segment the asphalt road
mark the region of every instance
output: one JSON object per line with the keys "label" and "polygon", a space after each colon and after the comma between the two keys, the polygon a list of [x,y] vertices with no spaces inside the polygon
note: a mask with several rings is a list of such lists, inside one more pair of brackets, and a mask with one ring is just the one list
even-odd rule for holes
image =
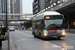
{"label": "asphalt road", "polygon": [[33,34],[32,36],[32,31],[26,31],[22,30],[24,31],[18,30],[14,30],[16,31],[11,31],[10,33],[12,36],[14,42],[18,50],[75,50],[75,35],[71,34],[66,34],[66,37],[65,38],[61,38],[61,40],[52,39],[48,40],[43,40],[36,38],[34,38]]}
{"label": "asphalt road", "polygon": [[8,50],[8,40],[4,41],[2,41],[2,48],[0,48],[0,50]]}

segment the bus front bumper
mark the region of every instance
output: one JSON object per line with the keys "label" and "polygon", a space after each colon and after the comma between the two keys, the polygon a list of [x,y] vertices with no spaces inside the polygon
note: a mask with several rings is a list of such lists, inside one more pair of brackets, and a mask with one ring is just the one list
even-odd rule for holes
{"label": "bus front bumper", "polygon": [[45,37],[43,34],[43,38],[56,38],[60,37],[64,37],[66,36],[61,34],[63,33],[48,33]]}

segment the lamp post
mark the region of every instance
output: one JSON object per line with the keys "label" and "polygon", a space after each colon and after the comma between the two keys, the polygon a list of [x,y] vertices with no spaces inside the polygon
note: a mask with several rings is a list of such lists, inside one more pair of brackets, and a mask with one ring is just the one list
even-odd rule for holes
{"label": "lamp post", "polygon": [[6,1],[6,30],[8,30],[7,19],[7,0]]}

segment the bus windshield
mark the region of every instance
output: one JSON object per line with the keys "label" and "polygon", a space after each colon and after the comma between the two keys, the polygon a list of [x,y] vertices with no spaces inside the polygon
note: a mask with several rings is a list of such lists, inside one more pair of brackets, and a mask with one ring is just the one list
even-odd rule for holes
{"label": "bus windshield", "polygon": [[56,19],[52,20],[44,20],[45,24],[45,26],[47,29],[48,30],[53,30],[62,29],[63,27],[63,19]]}

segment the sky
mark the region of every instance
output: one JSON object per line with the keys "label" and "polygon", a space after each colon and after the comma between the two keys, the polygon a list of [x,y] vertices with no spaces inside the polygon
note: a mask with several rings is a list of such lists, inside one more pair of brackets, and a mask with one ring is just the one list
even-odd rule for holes
{"label": "sky", "polygon": [[32,7],[33,9],[32,4],[33,0],[23,0],[22,3],[23,7],[22,5],[23,9],[22,8],[23,13],[32,13],[33,11]]}

